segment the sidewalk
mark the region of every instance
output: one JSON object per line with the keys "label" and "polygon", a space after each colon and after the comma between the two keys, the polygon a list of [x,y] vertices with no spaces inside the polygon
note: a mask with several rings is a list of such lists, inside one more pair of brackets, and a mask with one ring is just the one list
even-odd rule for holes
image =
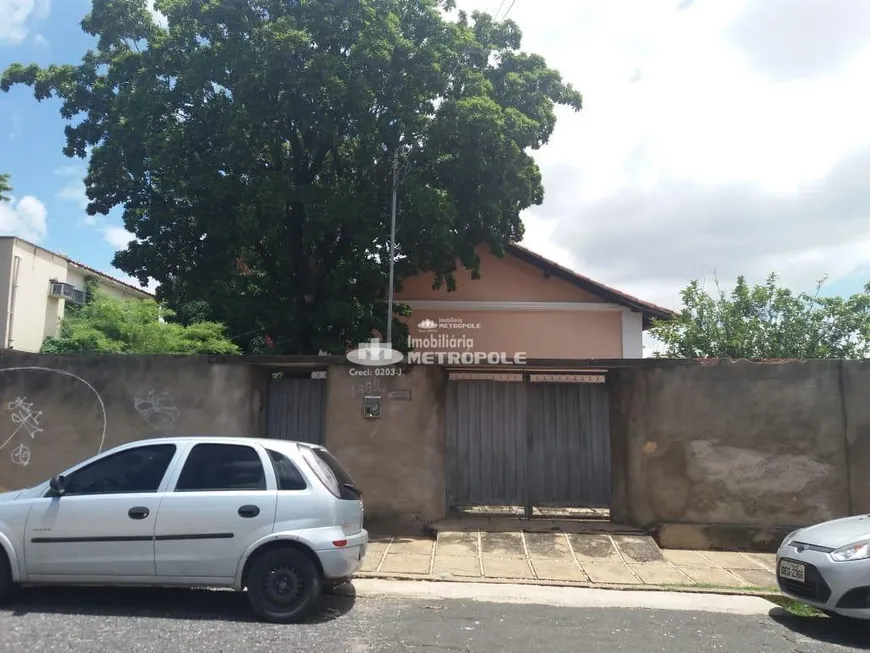
{"label": "sidewalk", "polygon": [[659,550],[652,539],[646,536],[599,533],[594,534],[514,532],[458,532],[440,531],[436,539],[424,537],[394,537],[372,538],[364,564],[358,576],[364,578],[407,578],[477,582],[481,581],[611,587],[633,586],[637,588],[721,589],[776,592],[775,556],[770,554],[727,552]]}

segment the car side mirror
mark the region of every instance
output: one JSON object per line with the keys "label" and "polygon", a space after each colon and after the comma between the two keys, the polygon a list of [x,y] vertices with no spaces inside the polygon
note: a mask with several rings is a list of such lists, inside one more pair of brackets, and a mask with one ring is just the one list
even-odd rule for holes
{"label": "car side mirror", "polygon": [[63,475],[57,475],[52,477],[49,483],[49,486],[52,492],[57,496],[61,496],[65,493],[64,484],[65,479]]}

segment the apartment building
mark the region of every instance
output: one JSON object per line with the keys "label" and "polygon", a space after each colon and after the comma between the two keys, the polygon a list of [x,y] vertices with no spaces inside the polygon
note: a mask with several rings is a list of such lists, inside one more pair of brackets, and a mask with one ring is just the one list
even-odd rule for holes
{"label": "apartment building", "polygon": [[86,296],[86,281],[93,278],[104,292],[116,298],[152,298],[151,293],[104,274],[90,267],[72,260],[61,253],[56,253],[19,238],[10,236],[0,236],[0,308],[0,347],[29,352],[38,352],[45,338],[57,336],[67,304],[83,304]]}

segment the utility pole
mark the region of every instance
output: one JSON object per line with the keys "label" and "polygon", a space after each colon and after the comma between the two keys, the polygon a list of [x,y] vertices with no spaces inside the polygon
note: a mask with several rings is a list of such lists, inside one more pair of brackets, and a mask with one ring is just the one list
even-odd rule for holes
{"label": "utility pole", "polygon": [[397,203],[398,179],[398,159],[399,149],[397,147],[394,153],[392,172],[392,198],[391,217],[389,265],[389,281],[387,323],[387,334],[386,341],[392,349],[392,333],[394,282],[395,242]]}

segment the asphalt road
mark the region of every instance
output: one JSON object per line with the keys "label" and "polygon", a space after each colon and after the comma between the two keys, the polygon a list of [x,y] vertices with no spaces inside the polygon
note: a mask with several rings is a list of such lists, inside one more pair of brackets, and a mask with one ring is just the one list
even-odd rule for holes
{"label": "asphalt road", "polygon": [[807,653],[870,650],[870,623],[844,626],[828,619],[799,619],[773,608],[770,615],[748,616],[698,612],[613,608],[573,608],[464,601],[327,596],[319,613],[305,624],[284,626],[258,623],[251,618],[244,596],[228,592],[202,590],[50,589],[23,590],[13,601],[0,606],[0,650],[31,653],[57,651],[81,653],[302,651],[314,653],[349,653],[411,651],[562,653],[573,651],[700,653],[705,651],[751,653]]}

